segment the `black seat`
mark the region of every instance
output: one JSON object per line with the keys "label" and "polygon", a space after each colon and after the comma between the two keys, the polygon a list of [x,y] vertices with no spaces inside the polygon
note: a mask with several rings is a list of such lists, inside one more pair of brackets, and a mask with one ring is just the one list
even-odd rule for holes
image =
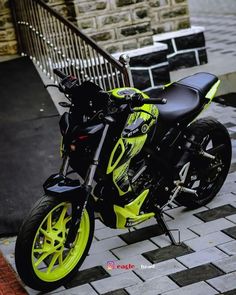
{"label": "black seat", "polygon": [[184,78],[177,82],[172,84],[159,93],[158,96],[168,99],[166,105],[157,105],[159,112],[160,119],[161,119],[165,122],[172,124],[178,121],[184,120],[188,115],[199,112],[206,101],[204,98],[213,85],[217,82],[218,78],[212,74],[204,73],[197,73],[197,74]]}
{"label": "black seat", "polygon": [[215,75],[208,73],[199,73],[192,75],[182,79],[177,82],[180,85],[186,86],[196,90],[199,91],[202,96],[205,97],[208,92],[213,85],[218,81],[218,79]]}

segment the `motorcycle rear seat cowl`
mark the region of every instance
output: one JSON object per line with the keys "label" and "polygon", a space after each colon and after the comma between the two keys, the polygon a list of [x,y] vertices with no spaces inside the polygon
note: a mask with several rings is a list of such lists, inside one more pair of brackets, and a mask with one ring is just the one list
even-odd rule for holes
{"label": "motorcycle rear seat cowl", "polygon": [[189,76],[174,83],[164,89],[159,95],[159,96],[167,99],[167,103],[163,105],[158,105],[160,119],[170,124],[181,121],[191,114],[200,111],[205,102],[206,102],[205,97],[208,92],[211,88],[219,79],[214,75],[209,73],[198,73],[191,76]]}
{"label": "motorcycle rear seat cowl", "polygon": [[218,80],[218,79],[215,75],[208,73],[206,73],[202,72],[204,73],[199,73],[189,76],[178,81],[177,84],[189,87],[198,91],[204,98],[208,92],[211,88]]}

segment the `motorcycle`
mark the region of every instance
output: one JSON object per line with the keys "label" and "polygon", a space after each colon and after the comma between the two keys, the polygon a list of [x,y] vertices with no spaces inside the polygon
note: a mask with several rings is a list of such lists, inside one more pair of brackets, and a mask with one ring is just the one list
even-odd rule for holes
{"label": "motorcycle", "polygon": [[[70,109],[61,116],[59,124],[62,138],[60,150],[63,161],[59,172],[49,177],[43,185],[45,194],[34,206],[24,221],[17,237],[15,252],[15,260],[18,273],[25,284],[40,291],[49,291],[57,288],[72,279],[86,258],[92,242],[94,231],[95,213],[107,227],[119,229],[130,228],[151,218],[156,218],[164,233],[168,235],[173,244],[177,244],[163,217],[164,209],[174,202],[190,209],[197,208],[207,204],[214,198],[221,188],[229,171],[231,159],[231,142],[227,129],[215,119],[210,117],[201,119],[196,119],[212,102],[220,83],[217,77],[209,73],[198,73],[167,85],[160,90],[157,98],[151,98],[140,90],[130,87],[117,88],[106,92],[89,80],[80,84],[76,78],[55,69],[54,73],[61,78],[58,88],[68,97],[69,102],[61,102],[60,105]],[[133,193],[123,194],[131,189]]]}

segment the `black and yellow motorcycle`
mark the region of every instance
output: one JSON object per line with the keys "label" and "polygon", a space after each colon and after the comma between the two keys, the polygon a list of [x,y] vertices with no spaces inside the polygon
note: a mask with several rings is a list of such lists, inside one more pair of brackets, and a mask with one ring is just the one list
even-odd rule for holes
{"label": "black and yellow motorcycle", "polygon": [[[231,160],[231,141],[226,128],[214,118],[196,119],[210,104],[215,95],[220,83],[217,77],[208,73],[198,73],[168,85],[159,91],[158,98],[149,98],[145,93],[130,87],[114,89],[106,92],[94,83],[87,81],[80,84],[76,78],[64,75],[60,70],[53,70],[61,79],[58,88],[69,99],[69,103],[61,102],[61,106],[68,107],[70,111],[63,114],[59,124],[62,135],[61,152],[63,162],[59,173],[50,176],[44,184],[45,195],[34,206],[21,227],[16,243],[15,254],[16,266],[21,279],[32,288],[43,291],[49,291],[64,284],[73,277],[85,259],[92,242],[94,230],[94,211],[106,226],[119,229],[132,227],[150,218],[154,217],[173,243],[176,243],[163,218],[163,209],[174,201],[188,208],[195,208],[205,205],[213,199],[222,186],[228,173]],[[81,177],[74,177],[75,173]]]}

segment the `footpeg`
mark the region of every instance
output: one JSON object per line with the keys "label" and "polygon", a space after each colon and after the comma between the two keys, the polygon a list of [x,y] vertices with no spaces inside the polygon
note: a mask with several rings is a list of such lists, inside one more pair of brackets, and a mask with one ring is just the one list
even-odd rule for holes
{"label": "footpeg", "polygon": [[202,150],[202,152],[201,150],[199,154],[202,155],[202,156],[212,160],[216,159],[214,158],[216,157],[212,155]]}
{"label": "footpeg", "polygon": [[197,191],[195,190],[184,187],[181,187],[181,191],[185,193],[194,194],[192,195],[197,195]]}

